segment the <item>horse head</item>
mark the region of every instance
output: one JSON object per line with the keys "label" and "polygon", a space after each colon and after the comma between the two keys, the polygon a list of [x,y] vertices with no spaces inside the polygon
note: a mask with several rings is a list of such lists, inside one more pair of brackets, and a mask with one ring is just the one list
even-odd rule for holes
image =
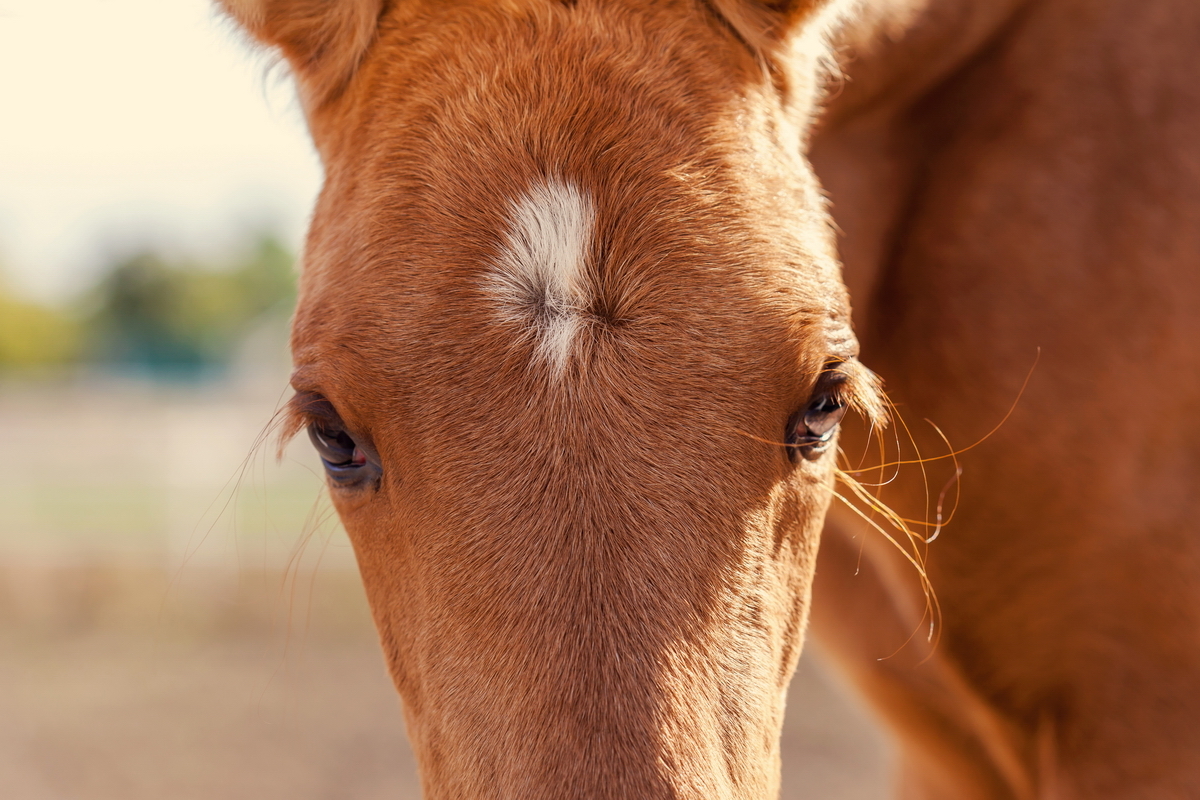
{"label": "horse head", "polygon": [[833,490],[838,424],[848,407],[878,421],[881,405],[874,379],[860,364],[824,202],[802,149],[819,94],[825,30],[836,10],[806,2],[521,0],[487,2],[224,0],[227,10],[253,37],[283,54],[292,69],[326,177],[309,231],[293,332],[293,431],[307,429],[326,467],[330,493],[354,545],[388,665],[400,695],[429,798],[766,798],[778,787],[778,743],[785,688],[802,646],[819,534]]}

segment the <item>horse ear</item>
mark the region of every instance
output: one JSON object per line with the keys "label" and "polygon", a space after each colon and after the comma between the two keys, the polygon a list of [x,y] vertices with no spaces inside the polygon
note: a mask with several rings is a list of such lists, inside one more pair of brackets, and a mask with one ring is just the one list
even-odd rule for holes
{"label": "horse ear", "polygon": [[769,51],[783,40],[807,19],[824,6],[829,4],[828,0],[709,0],[712,6],[749,46],[760,52]]}
{"label": "horse ear", "polygon": [[375,36],[384,0],[215,0],[225,11],[256,40],[278,50],[288,61],[297,77],[307,102],[318,105],[336,95],[350,79]]}

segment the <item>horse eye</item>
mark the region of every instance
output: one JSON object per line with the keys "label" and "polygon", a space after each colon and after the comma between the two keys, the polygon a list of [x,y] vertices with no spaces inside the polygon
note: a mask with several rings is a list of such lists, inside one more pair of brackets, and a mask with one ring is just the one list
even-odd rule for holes
{"label": "horse eye", "polygon": [[790,458],[794,462],[801,456],[808,460],[815,460],[826,451],[840,422],[847,412],[847,406],[837,393],[836,386],[827,381],[823,385],[818,387],[808,405],[794,416],[789,423],[786,441]]}
{"label": "horse eye", "polygon": [[334,481],[340,484],[352,483],[362,479],[364,470],[368,464],[366,454],[346,431],[335,424],[327,421],[313,421],[308,427],[309,436],[320,457],[327,472]]}
{"label": "horse eye", "polygon": [[827,395],[820,398],[810,405],[805,414],[803,420],[809,434],[825,439],[829,438],[846,413],[847,407],[841,399],[831,395]]}

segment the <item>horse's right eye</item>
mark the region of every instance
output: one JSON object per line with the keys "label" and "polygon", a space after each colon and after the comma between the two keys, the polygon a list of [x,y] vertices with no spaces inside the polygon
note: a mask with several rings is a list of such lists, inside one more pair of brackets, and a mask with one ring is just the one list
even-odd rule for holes
{"label": "horse's right eye", "polygon": [[320,457],[327,472],[336,483],[344,485],[361,481],[369,462],[365,453],[345,430],[332,423],[324,421],[314,421],[308,425],[309,436]]}

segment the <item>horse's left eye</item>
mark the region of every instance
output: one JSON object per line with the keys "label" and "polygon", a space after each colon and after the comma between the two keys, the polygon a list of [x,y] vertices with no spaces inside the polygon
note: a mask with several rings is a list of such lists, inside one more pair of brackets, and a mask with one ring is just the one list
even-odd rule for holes
{"label": "horse's left eye", "polygon": [[788,454],[794,462],[800,455],[808,460],[815,460],[828,449],[838,425],[846,413],[847,406],[836,392],[837,386],[826,386],[818,388],[807,406],[795,415],[789,424],[787,436]]}
{"label": "horse's left eye", "polygon": [[346,431],[332,423],[324,421],[314,421],[308,425],[309,436],[331,478],[339,484],[349,484],[361,479],[363,470],[368,464],[366,454]]}

